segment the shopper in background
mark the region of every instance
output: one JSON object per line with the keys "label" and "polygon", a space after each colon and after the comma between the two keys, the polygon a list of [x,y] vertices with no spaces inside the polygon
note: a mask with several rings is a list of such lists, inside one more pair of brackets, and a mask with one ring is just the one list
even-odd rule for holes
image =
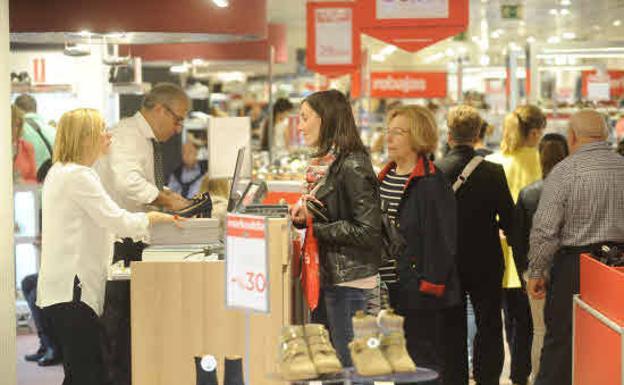
{"label": "shopper in background", "polygon": [[108,149],[110,144],[110,135],[106,133],[103,117],[96,110],[78,109],[64,114],[60,119],[58,135],[54,153],[54,164],[48,174],[42,193],[43,223],[41,267],[39,276],[37,302],[50,319],[54,336],[58,341],[62,351],[65,376],[64,384],[107,384],[102,358],[101,331],[99,317],[102,313],[107,269],[112,253],[114,236],[143,237],[148,234],[148,225],[156,223],[174,222],[174,218],[169,215],[155,212],[147,213],[131,213],[120,208],[106,193],[92,166]]}
{"label": "shopper in background", "polygon": [[278,98],[273,106],[273,139],[271,143],[269,140],[269,119],[266,119],[263,124],[262,141],[261,147],[263,151],[268,151],[270,145],[273,155],[279,156],[287,153],[291,140],[289,126],[288,117],[294,107],[292,103],[287,98]]}
{"label": "shopper in background", "polygon": [[[319,244],[322,291],[324,295],[331,337],[343,366],[351,366],[348,344],[353,338],[352,318],[358,310],[365,310],[367,290],[374,289],[377,285],[378,268],[380,263],[381,225],[381,214],[378,185],[370,159],[360,138],[348,100],[340,91],[330,90],[315,93],[307,97],[301,104],[299,129],[303,134],[305,144],[315,150],[315,158],[334,158],[327,170],[317,169],[320,174],[312,199],[320,203],[326,212],[330,222],[314,221],[314,232]],[[292,210],[293,221],[301,227],[306,223],[305,211],[300,205]]]}
{"label": "shopper in background", "polygon": [[442,374],[439,384],[454,384],[452,374],[447,374],[445,360],[449,352],[459,344],[455,341],[447,341],[458,336],[445,328],[443,313],[444,309],[457,306],[461,303],[456,261],[457,224],[456,219],[457,212],[454,194],[447,180],[428,158],[438,145],[438,131],[434,116],[427,108],[419,106],[404,106],[392,110],[388,115],[387,142],[389,162],[379,175],[381,200],[392,223],[396,224],[407,242],[404,253],[395,260],[386,261],[379,273],[388,287],[390,305],[401,315],[405,317],[404,326],[407,349],[416,365],[433,369]]}
{"label": "shopper in background", "polygon": [[624,248],[624,158],[614,152],[607,142],[608,130],[604,118],[595,110],[582,110],[571,117],[568,132],[568,143],[571,155],[555,166],[545,181],[538,208],[534,217],[530,238],[528,294],[537,299],[546,298],[544,314],[546,329],[539,373],[535,385],[570,385],[572,381],[572,325],[573,295],[579,293],[579,255],[583,252],[592,252],[603,244],[613,242]]}
{"label": "shopper in background", "polygon": [[[176,193],[163,189],[165,183],[161,145],[174,135],[181,132],[184,120],[190,107],[190,102],[184,90],[175,84],[162,83],[154,86],[144,98],[140,110],[133,116],[122,120],[112,131],[112,141],[110,154],[101,161],[97,168],[104,186],[109,194],[120,207],[132,212],[145,212],[148,205],[159,206],[169,210],[178,210],[188,206],[190,202]],[[106,359],[108,368],[117,385],[129,385],[131,380],[130,325],[130,288],[129,281],[115,281],[109,283],[103,320],[109,339],[110,346],[107,350],[112,355]],[[129,237],[115,243],[113,262],[123,260],[127,266],[131,260],[141,260],[142,252],[145,246],[142,241],[136,242]]]}
{"label": "shopper in background", "polygon": [[[539,154],[537,147],[546,125],[546,117],[539,107],[531,105],[524,105],[517,108],[505,117],[503,127],[503,137],[501,143],[501,152],[486,158],[490,160],[502,164],[504,169],[510,191],[515,202],[518,198],[520,190],[542,178],[542,172]],[[511,356],[511,365],[510,378],[513,384],[526,385],[531,371],[531,356],[532,324],[530,307],[520,274],[519,265],[508,244],[507,239],[502,239],[505,255],[506,269],[503,296],[503,307],[504,311],[506,336]]]}
{"label": "shopper in background", "polygon": [[23,111],[14,105],[11,105],[11,112],[12,147],[13,157],[13,167],[14,183],[37,183],[36,173],[35,152],[32,144],[22,138],[24,115]]}
{"label": "shopper in background", "polygon": [[15,100],[15,105],[24,111],[24,128],[22,136],[25,140],[32,144],[34,148],[36,165],[36,169],[39,173],[40,179],[41,183],[51,165],[52,153],[52,149],[55,141],[56,129],[48,124],[44,118],[37,113],[37,103],[34,97],[28,94],[21,94]]}
{"label": "shopper in background", "polygon": [[208,192],[212,200],[212,209],[211,218],[219,219],[221,234],[224,234],[225,225],[225,221],[227,213],[227,209],[230,190],[230,183],[228,178],[209,178],[206,175],[202,180],[199,193],[203,193]]}
{"label": "shopper in background", "polygon": [[205,163],[198,162],[197,155],[197,149],[194,144],[190,142],[187,142],[182,145],[182,164],[170,175],[168,185],[169,189],[187,199],[190,199],[199,193],[202,180],[206,171]]}
{"label": "shopper in background", "polygon": [[[481,385],[499,384],[504,358],[502,335],[501,304],[502,291],[501,284],[504,268],[499,232],[501,228],[506,234],[511,234],[513,215],[513,201],[510,194],[503,168],[499,165],[484,160],[474,170],[456,192],[458,229],[457,248],[457,260],[461,285],[464,292],[468,294],[473,305],[477,323],[477,332],[474,345],[473,370],[475,381]],[[451,182],[455,182],[471,160],[477,155],[474,149],[474,145],[478,139],[482,121],[477,110],[470,106],[462,105],[450,111],[448,117],[448,139],[451,149],[447,156],[435,163]],[[449,372],[456,376],[454,384],[468,384],[468,371],[466,339],[466,306],[458,306],[447,313],[446,333],[459,333],[457,348],[452,350],[453,355]]]}
{"label": "shopper in background", "polygon": [[[537,209],[544,181],[554,166],[566,157],[569,153],[566,138],[559,134],[552,133],[544,136],[540,142],[539,149],[541,166],[544,178],[522,189],[517,200],[514,216],[514,228],[511,242],[515,260],[518,264],[517,268],[520,275],[523,279],[528,267],[529,238],[533,217]],[[544,314],[544,300],[529,297],[532,319],[533,331],[531,353],[531,377],[533,381],[539,371],[539,362],[545,333]]]}
{"label": "shopper in background", "polygon": [[616,150],[619,154],[624,156],[624,139],[622,139],[619,143]]}

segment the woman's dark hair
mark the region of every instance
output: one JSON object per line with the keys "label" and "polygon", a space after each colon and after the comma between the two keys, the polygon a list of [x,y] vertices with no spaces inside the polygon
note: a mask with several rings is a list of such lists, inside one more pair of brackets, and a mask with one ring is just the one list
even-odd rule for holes
{"label": "woman's dark hair", "polygon": [[[275,102],[273,106],[273,117],[272,121],[274,127],[276,123],[276,119],[278,114],[292,110],[294,106],[288,99],[284,98],[278,98]],[[261,149],[265,151],[269,151],[269,132],[268,127],[269,123],[269,119],[265,119],[262,129],[262,136]]]}
{"label": "woman's dark hair", "polygon": [[352,152],[367,151],[361,140],[353,115],[351,105],[345,96],[340,92],[336,90],[328,90],[314,93],[307,97],[302,103],[306,103],[318,114],[321,119],[321,124],[318,142],[318,150],[314,157],[319,157],[326,156],[333,148],[340,157]]}
{"label": "woman's dark hair", "polygon": [[568,156],[569,152],[568,146],[565,136],[555,133],[551,133],[543,136],[540,142],[539,147],[540,159],[543,178],[546,178],[555,165]]}

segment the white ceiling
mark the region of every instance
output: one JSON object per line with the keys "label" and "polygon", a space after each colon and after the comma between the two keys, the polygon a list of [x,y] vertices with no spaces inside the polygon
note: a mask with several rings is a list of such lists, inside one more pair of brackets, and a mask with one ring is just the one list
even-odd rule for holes
{"label": "white ceiling", "polygon": [[[624,40],[624,0],[470,0],[470,15],[468,31],[465,42],[443,41],[416,54],[398,50],[388,56],[385,62],[372,64],[377,67],[399,68],[409,66],[440,66],[445,64],[460,51],[466,51],[472,62],[478,63],[482,56],[487,55],[493,64],[503,64],[505,48],[514,43],[521,47],[534,38],[538,43],[555,42],[557,38],[562,42],[571,41],[613,41]],[[294,48],[305,47],[305,0],[268,0],[268,17],[271,22],[286,23],[288,27],[288,37],[291,54],[288,65],[280,69],[288,71],[294,62]],[[522,20],[502,20],[500,11],[503,4],[521,4],[525,10]],[[387,44],[365,36],[362,44],[373,54],[379,52]],[[487,41],[487,50],[484,50],[483,36]]]}

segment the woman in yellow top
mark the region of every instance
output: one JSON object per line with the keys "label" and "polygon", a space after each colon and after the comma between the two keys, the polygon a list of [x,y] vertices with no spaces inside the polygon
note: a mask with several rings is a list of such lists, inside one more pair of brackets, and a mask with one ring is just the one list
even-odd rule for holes
{"label": "woman in yellow top", "polygon": [[[517,108],[506,116],[503,123],[503,136],[500,147],[500,152],[491,155],[486,159],[503,165],[512,198],[516,201],[521,190],[525,187],[541,179],[542,172],[538,148],[540,139],[546,126],[546,117],[539,107],[532,105],[524,105]],[[506,334],[511,354],[511,370],[510,377],[513,384],[526,385],[531,371],[531,354],[532,326],[530,308],[527,296],[521,286],[521,278],[522,272],[517,270],[517,264],[512,263],[513,259],[511,250],[503,239],[503,249],[505,253],[506,270],[504,280],[505,287],[503,301]]]}

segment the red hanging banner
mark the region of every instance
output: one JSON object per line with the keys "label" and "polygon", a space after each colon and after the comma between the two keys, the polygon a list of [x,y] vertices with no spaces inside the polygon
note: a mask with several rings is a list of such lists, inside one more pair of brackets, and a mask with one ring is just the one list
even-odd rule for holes
{"label": "red hanging banner", "polygon": [[360,35],[356,24],[355,9],[356,2],[307,2],[307,48],[306,65],[311,71],[323,74],[340,75],[349,73],[358,68],[360,57]]}
{"label": "red hanging banner", "polygon": [[469,0],[358,0],[358,12],[357,17],[360,31],[366,34],[401,48],[407,51],[414,52],[448,37],[456,35],[466,30],[468,24],[469,10]]}
{"label": "red hanging banner", "polygon": [[447,76],[446,72],[373,72],[371,75],[371,97],[408,98],[443,98],[447,96]]}

